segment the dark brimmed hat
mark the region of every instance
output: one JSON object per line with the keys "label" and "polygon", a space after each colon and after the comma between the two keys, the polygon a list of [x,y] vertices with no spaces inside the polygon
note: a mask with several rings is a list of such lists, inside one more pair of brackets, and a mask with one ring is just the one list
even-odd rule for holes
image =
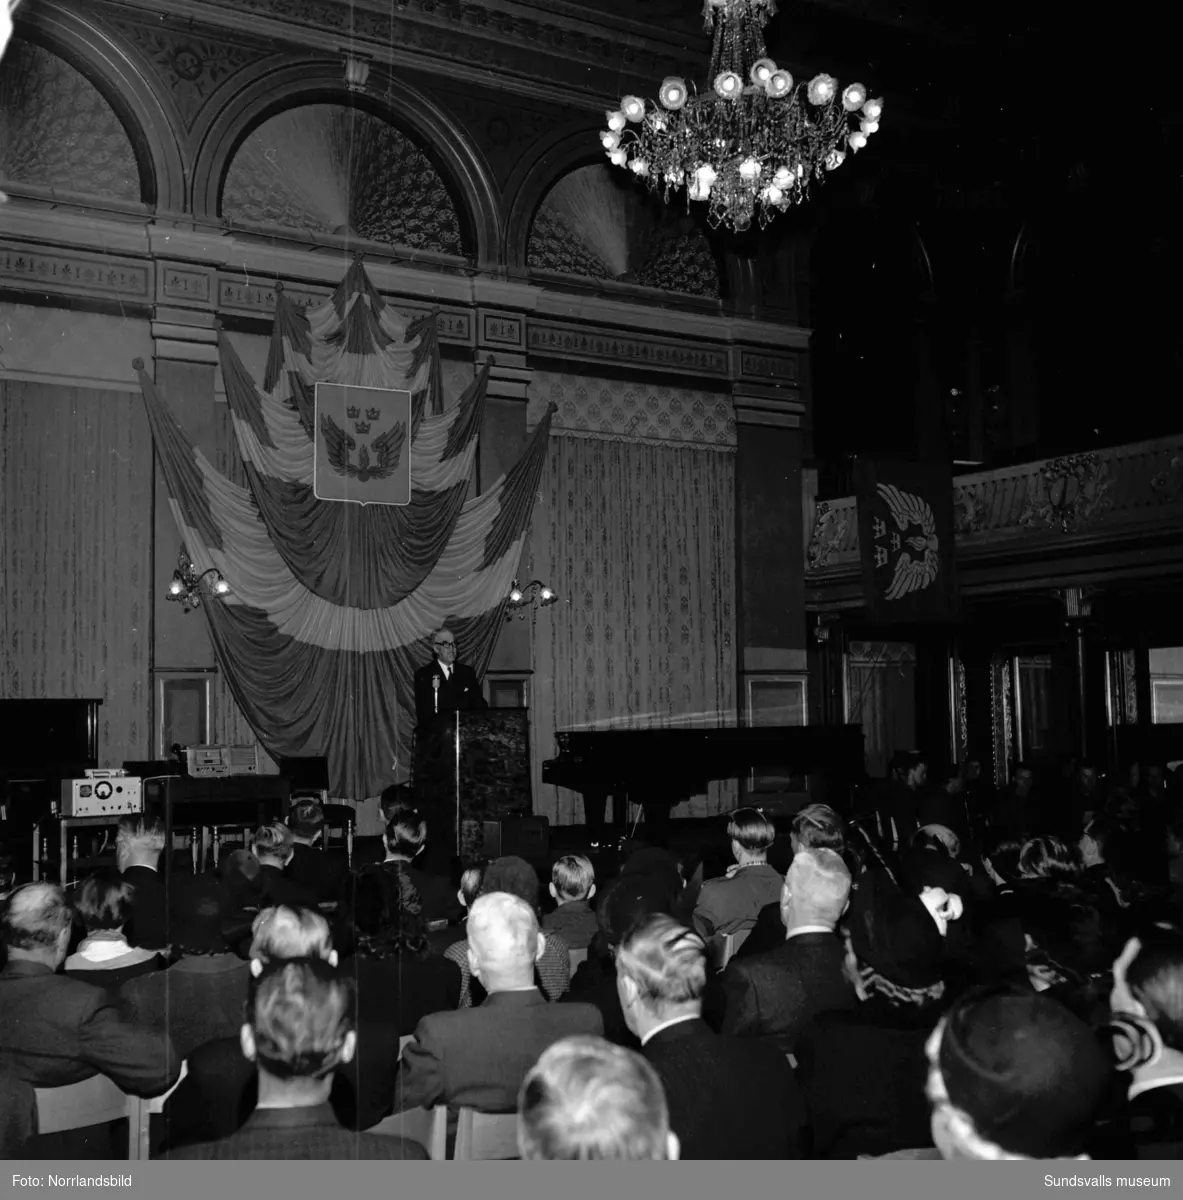
{"label": "dark brimmed hat", "polygon": [[1097,1036],[1087,1025],[1052,998],[1019,988],[982,988],[963,997],[949,1014],[939,1049],[939,1067],[950,1102],[969,1116],[979,1135],[1010,1153],[1038,1159],[1075,1156],[1083,1152],[1092,1123],[1106,1105],[1114,1079],[1114,1069]]}
{"label": "dark brimmed hat", "polygon": [[903,988],[914,989],[930,988],[944,979],[945,943],[933,918],[920,900],[909,897],[887,897],[861,910],[857,918],[850,923],[851,945],[860,963],[871,968],[882,977]]}

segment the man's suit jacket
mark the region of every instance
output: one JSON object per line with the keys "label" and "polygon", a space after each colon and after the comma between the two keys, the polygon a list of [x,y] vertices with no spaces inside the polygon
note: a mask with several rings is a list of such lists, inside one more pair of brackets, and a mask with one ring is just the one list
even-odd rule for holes
{"label": "man's suit jacket", "polygon": [[292,847],[293,855],[284,872],[286,877],[315,896],[317,903],[341,903],[346,899],[349,881],[349,867],[345,856],[329,853],[319,848],[296,843]]}
{"label": "man's suit jacket", "polygon": [[238,1131],[221,1140],[192,1145],[171,1151],[162,1157],[173,1160],[426,1160],[427,1152],[417,1143],[399,1137],[351,1132],[339,1124],[328,1104],[305,1108],[256,1110]]}
{"label": "man's suit jacket", "polygon": [[682,1159],[763,1160],[801,1157],[805,1114],[804,1103],[786,1056],[768,1053],[757,1043],[713,1034],[705,1022],[698,1018],[666,1027],[654,1034],[641,1050],[664,1084],[670,1116],[670,1127],[680,1140]]}
{"label": "man's suit jacket", "polygon": [[741,868],[730,877],[708,880],[702,884],[693,915],[694,927],[705,939],[717,934],[730,934],[745,928],[751,928],[759,913],[766,905],[779,902],[784,882],[783,877],[770,865],[763,863]]}
{"label": "man's suit jacket", "polygon": [[258,900],[260,910],[268,907],[282,905],[309,908],[315,910],[317,905],[317,898],[314,890],[291,878],[284,871],[267,863],[260,867],[258,881],[261,886],[261,894]]}
{"label": "man's suit jacket", "polygon": [[127,1022],[120,1014],[112,997],[104,989],[54,973],[48,966],[24,960],[10,961],[0,975],[0,1068],[36,1087],[55,1087],[75,1083],[103,1073],[125,1092],[148,1097],[164,1093],[177,1079],[182,1063],[166,1033]]}
{"label": "man's suit jacket", "polygon": [[[487,707],[479,681],[473,669],[466,664],[458,662],[452,666],[450,675],[446,676],[438,660],[434,657],[430,662],[416,671],[414,678],[414,689],[417,726],[423,726],[439,715],[468,710],[483,709]],[[440,679],[437,704],[432,682],[433,677],[438,675]]]}
{"label": "man's suit jacket", "polygon": [[748,959],[738,958],[730,962],[723,976],[725,1008],[721,1032],[732,1036],[773,1038],[783,1052],[792,1052],[801,1033],[818,1013],[853,1008],[858,1002],[852,986],[844,974],[844,947],[834,933],[805,933],[786,940],[776,950]]}
{"label": "man's suit jacket", "polygon": [[587,1004],[549,1004],[535,987],[526,991],[496,992],[488,996],[481,1007],[431,1015],[420,1021],[414,1040],[405,1047],[396,1083],[396,1111],[448,1102],[453,1108],[465,1106],[488,1112],[514,1112],[522,1081],[545,1049],[566,1036],[601,1035],[604,1027],[598,1010]]}
{"label": "man's suit jacket", "polygon": [[131,919],[126,934],[130,945],[150,949],[164,949],[170,943],[167,894],[163,879],[157,870],[143,866],[129,866],[121,874],[121,880],[134,885]]}

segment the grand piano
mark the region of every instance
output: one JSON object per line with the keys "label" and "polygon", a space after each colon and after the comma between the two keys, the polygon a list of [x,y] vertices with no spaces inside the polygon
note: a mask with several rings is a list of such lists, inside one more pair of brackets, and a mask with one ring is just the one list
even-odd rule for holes
{"label": "grand piano", "polygon": [[837,799],[863,771],[863,732],[861,726],[792,726],[652,729],[648,730],[566,730],[556,733],[558,757],[543,762],[542,781],[582,792],[590,831],[603,826],[606,798],[612,795],[614,823],[622,824],[629,799],[644,806],[647,822],[660,826],[667,822],[672,808],[689,797],[704,792],[710,781],[741,778],[753,772],[785,778],[824,774],[836,785],[829,801]]}

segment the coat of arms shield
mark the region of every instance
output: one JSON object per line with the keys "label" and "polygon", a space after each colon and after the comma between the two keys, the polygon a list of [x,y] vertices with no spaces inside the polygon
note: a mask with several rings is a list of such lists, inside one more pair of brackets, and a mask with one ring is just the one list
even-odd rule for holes
{"label": "coat of arms shield", "polygon": [[411,391],[318,382],[315,386],[315,451],[313,489],[317,499],[368,504],[408,505],[411,498],[411,455],[410,434],[412,406]]}

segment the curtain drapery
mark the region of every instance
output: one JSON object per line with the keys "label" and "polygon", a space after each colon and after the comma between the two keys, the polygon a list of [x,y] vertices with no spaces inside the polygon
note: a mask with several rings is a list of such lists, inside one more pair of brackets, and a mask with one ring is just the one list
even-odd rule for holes
{"label": "curtain drapery", "polygon": [[[219,666],[238,705],[264,747],[272,756],[326,755],[334,796],[357,801],[375,796],[405,769],[413,718],[412,673],[427,658],[427,636],[442,623],[454,630],[461,657],[482,674],[492,654],[523,548],[546,451],[550,414],[544,418],[518,464],[478,498],[463,501],[487,375],[483,372],[460,403],[443,412],[434,317],[407,323],[387,307],[356,261],[332,299],[305,316],[281,300],[263,389],[255,386],[226,342],[223,346],[223,372],[248,486],[234,484],[189,443],[141,365],[137,364],[148,417],[178,526],[197,572],[215,567],[231,586],[229,595],[203,603]],[[313,387],[319,381],[411,390],[413,504],[375,513],[311,496]],[[463,468],[464,484],[451,477]]]}
{"label": "curtain drapery", "polygon": [[[582,801],[576,793],[541,784],[540,762],[553,756],[555,729],[707,727],[736,724],[734,455],[728,449],[568,434],[551,438],[534,538],[535,573],[552,584],[561,600],[537,615],[535,631],[536,663],[533,700],[536,809],[561,824],[583,822]],[[726,780],[675,811],[677,816],[704,816],[734,808],[737,788]]]}
{"label": "curtain drapery", "polygon": [[148,756],[151,737],[149,680],[151,613],[152,476],[150,431],[138,398],[132,393],[0,380],[0,498],[5,516],[0,523],[0,694],[7,698],[101,697],[99,751],[103,766]]}

